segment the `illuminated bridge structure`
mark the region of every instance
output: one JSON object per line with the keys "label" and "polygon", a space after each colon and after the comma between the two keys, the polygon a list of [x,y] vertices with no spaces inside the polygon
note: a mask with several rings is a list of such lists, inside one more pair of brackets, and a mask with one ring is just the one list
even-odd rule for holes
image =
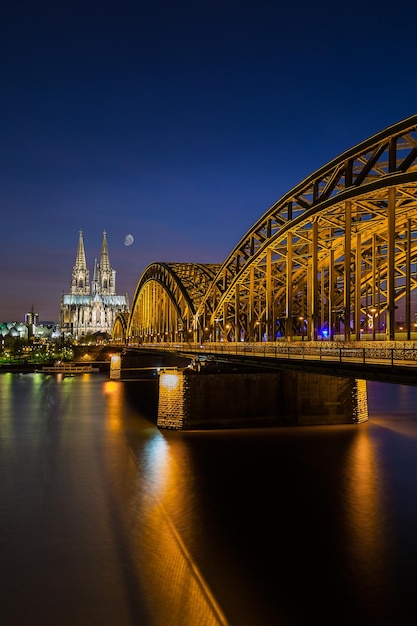
{"label": "illuminated bridge structure", "polygon": [[222,264],[168,263],[156,262],[149,265],[140,278],[135,291],[129,316],[116,318],[112,339],[129,343],[231,341],[253,342],[338,340],[343,341],[412,339],[417,336],[416,307],[412,295],[417,286],[417,114],[391,126],[343,153],[302,181],[271,206],[245,234]]}

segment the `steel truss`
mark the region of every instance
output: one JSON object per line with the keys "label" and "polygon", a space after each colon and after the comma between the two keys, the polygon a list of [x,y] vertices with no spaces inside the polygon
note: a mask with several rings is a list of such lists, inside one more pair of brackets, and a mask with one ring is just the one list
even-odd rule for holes
{"label": "steel truss", "polygon": [[197,339],[196,326],[196,314],[198,306],[207,292],[219,269],[221,264],[159,263],[153,263],[146,268],[139,281],[134,295],[132,308],[127,329],[127,338],[140,342],[168,341],[173,342],[193,341]]}
{"label": "steel truss", "polygon": [[412,301],[412,294],[417,285],[417,114],[390,127],[342,154],[297,185],[270,208],[243,237],[222,265],[167,264],[155,263],[147,268],[138,283],[127,330],[128,334],[148,341],[157,337],[170,340],[196,340],[273,341],[277,339],[330,339],[359,340],[364,333],[369,338],[394,340],[397,322],[403,321],[406,337],[410,338],[416,319],[417,307]]}

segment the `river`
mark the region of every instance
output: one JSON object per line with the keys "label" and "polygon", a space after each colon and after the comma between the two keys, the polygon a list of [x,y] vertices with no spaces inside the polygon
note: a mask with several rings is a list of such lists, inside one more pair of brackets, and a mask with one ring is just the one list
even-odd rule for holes
{"label": "river", "polygon": [[70,377],[4,373],[0,375],[0,547],[2,579],[1,623],[10,626],[306,626],[313,623],[359,626],[415,626],[417,619],[417,388],[368,382],[369,421],[361,425],[325,426],[182,432],[158,430],[154,422],[155,400],[147,383],[123,383],[98,373]]}

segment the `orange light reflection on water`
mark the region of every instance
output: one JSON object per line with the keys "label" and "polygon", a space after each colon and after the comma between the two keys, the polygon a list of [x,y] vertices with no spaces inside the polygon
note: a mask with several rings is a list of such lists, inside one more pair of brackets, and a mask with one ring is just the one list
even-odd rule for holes
{"label": "orange light reflection on water", "polygon": [[389,575],[389,566],[390,558],[387,552],[387,535],[386,514],[384,506],[384,495],[381,490],[384,480],[378,457],[377,443],[370,436],[368,423],[359,426],[356,436],[353,441],[345,470],[345,490],[343,495],[345,508],[347,544],[346,545],[352,570],[352,575],[361,577],[364,587],[368,587],[368,592],[374,588],[390,588]]}
{"label": "orange light reflection on water", "polygon": [[[113,440],[106,448],[109,479],[117,470],[120,475],[114,483],[123,486],[112,496],[119,501],[119,507],[124,511],[126,535],[136,572],[154,624],[179,624],[186,626],[201,624],[205,626],[226,626],[227,621],[200,573],[187,545],[181,529],[192,528],[193,521],[187,518],[187,507],[182,505],[182,494],[189,493],[184,487],[183,466],[179,467],[175,461],[166,438],[155,428],[145,427],[138,416],[138,432],[140,452],[138,458],[132,449],[128,454],[126,448],[117,448]],[[123,434],[123,416],[126,409],[123,384],[119,381],[106,381],[102,389],[107,398],[107,421],[110,432]],[[188,474],[185,470],[187,486]]]}
{"label": "orange light reflection on water", "polygon": [[121,394],[122,390],[121,383],[117,381],[107,380],[103,386],[103,392],[107,397],[108,404],[107,405],[108,412],[107,419],[109,428],[116,431],[120,430],[121,426],[120,418],[122,414],[123,407],[121,402],[122,398]]}

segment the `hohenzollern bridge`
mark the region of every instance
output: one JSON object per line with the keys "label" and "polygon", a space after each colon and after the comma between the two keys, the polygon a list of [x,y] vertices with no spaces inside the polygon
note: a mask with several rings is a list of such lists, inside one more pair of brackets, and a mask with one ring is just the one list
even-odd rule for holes
{"label": "hohenzollern bridge", "polygon": [[239,341],[250,342],[285,340],[325,340],[356,341],[362,339],[392,341],[400,336],[409,340],[417,330],[416,319],[417,308],[412,296],[417,284],[417,114],[382,131],[345,152],[312,174],[284,195],[259,218],[242,238],[223,263],[215,264],[172,263],[154,262],[145,269],[136,287],[129,316],[117,318],[113,330],[113,339],[136,343],[171,342]]}

